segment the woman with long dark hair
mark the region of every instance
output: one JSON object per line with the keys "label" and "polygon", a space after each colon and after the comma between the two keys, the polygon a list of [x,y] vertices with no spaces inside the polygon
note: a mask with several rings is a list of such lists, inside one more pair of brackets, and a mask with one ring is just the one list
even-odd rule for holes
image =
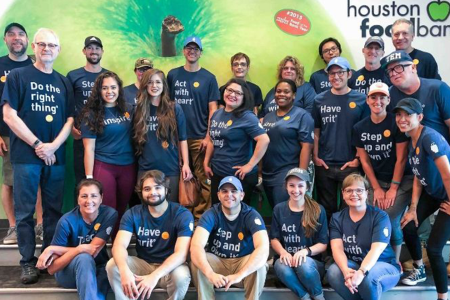
{"label": "woman with long dark hair", "polygon": [[[247,205],[250,203],[252,192],[258,181],[257,169],[257,165],[263,156],[269,143],[269,138],[259,121],[252,111],[253,107],[253,99],[245,81],[241,79],[233,78],[225,86],[224,95],[225,107],[214,112],[210,122],[210,140],[207,147],[204,163],[205,174],[211,179],[211,191],[217,191],[219,183],[225,176],[237,176],[242,182],[245,194],[244,201]],[[216,193],[211,193],[212,204],[219,203],[218,197]],[[253,140],[257,142],[253,147]]]}
{"label": "woman with long dark hair", "polygon": [[[120,219],[125,211],[134,189],[136,181],[136,170],[134,154],[132,143],[132,118],[133,110],[131,105],[126,104],[124,97],[122,80],[113,72],[108,71],[99,75],[96,80],[90,96],[80,115],[81,121],[81,131],[85,150],[84,159],[86,178],[94,178],[102,183],[104,190],[103,203],[117,210]],[[114,238],[118,228],[118,223],[113,232]]]}
{"label": "woman with long dark hair", "polygon": [[[180,173],[180,163],[182,176],[184,180],[188,180],[192,178],[192,174],[189,166],[189,161],[186,128],[186,121],[183,111],[179,105],[169,98],[169,91],[165,75],[161,70],[155,69],[150,69],[143,74],[140,83],[138,98],[138,102],[136,108],[134,122],[134,133],[133,137],[138,158],[139,171],[138,178],[146,171],[156,169],[164,173],[169,179],[169,198],[171,201],[178,202],[178,189]],[[179,156],[181,153],[181,161]]]}

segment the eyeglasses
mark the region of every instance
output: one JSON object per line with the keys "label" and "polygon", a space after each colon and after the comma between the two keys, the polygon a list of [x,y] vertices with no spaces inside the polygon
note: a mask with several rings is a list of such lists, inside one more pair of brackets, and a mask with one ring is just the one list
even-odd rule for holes
{"label": "eyeglasses", "polygon": [[344,74],[348,72],[347,71],[339,70],[341,71],[332,72],[328,72],[328,76],[332,78],[336,77],[334,76],[337,75],[339,76],[337,77],[343,77]]}
{"label": "eyeglasses", "polygon": [[322,54],[328,54],[330,52],[334,52],[338,50],[338,47],[334,46],[333,47],[326,49],[325,48],[322,52]]}
{"label": "eyeglasses", "polygon": [[243,63],[240,63],[236,62],[231,65],[234,67],[240,67],[238,66],[243,67],[247,67],[247,63],[241,62]]}
{"label": "eyeglasses", "polygon": [[199,48],[195,47],[185,47],[184,49],[188,52],[199,52],[200,50]]}
{"label": "eyeglasses", "polygon": [[237,96],[243,96],[244,94],[243,92],[237,91],[230,88],[226,88],[225,90],[229,95],[230,93],[230,95],[234,93]]}
{"label": "eyeglasses", "polygon": [[393,75],[393,71],[397,72],[396,73],[396,74],[400,74],[400,73],[404,72],[405,68],[412,65],[413,64],[409,64],[401,65],[403,64],[399,64],[392,68],[386,69],[386,74],[390,77],[394,76]]}
{"label": "eyeglasses", "polygon": [[37,45],[39,49],[44,49],[48,47],[51,50],[53,50],[57,48],[58,46],[57,44],[49,43],[47,44],[43,42],[36,42],[35,45]]}
{"label": "eyeglasses", "polygon": [[348,189],[344,189],[343,192],[347,195],[352,195],[355,191],[357,195],[362,195],[365,190],[366,192],[366,189],[362,188],[353,189],[347,188]]}

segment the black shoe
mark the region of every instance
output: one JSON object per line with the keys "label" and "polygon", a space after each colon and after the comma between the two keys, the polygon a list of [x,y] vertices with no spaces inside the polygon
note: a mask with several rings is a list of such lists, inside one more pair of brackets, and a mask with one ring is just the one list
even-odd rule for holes
{"label": "black shoe", "polygon": [[21,267],[22,269],[21,277],[20,278],[22,283],[25,284],[33,284],[37,282],[38,282],[39,275],[37,268],[32,264],[28,264],[26,263]]}

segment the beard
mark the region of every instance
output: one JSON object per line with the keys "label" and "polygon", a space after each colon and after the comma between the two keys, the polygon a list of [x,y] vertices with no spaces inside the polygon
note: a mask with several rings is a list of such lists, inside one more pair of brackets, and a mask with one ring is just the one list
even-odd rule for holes
{"label": "beard", "polygon": [[9,52],[13,54],[13,55],[18,57],[21,56],[26,53],[27,48],[28,44],[28,43],[25,44],[21,43],[22,47],[20,50],[14,50],[14,46],[12,45],[8,45]]}
{"label": "beard", "polygon": [[143,203],[147,205],[148,206],[154,206],[152,207],[158,206],[163,203],[166,199],[166,195],[162,196],[159,196],[158,194],[158,200],[154,201],[149,200],[151,199],[146,198],[142,199]]}
{"label": "beard", "polygon": [[88,57],[87,55],[86,59],[90,64],[95,65],[100,63],[102,57],[99,56],[95,57],[94,56],[94,60],[92,57]]}

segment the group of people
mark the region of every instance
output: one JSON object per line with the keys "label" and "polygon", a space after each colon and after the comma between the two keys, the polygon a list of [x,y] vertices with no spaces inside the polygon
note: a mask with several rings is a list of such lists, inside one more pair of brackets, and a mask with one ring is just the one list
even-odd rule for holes
{"label": "group of people", "polygon": [[[4,177],[10,192],[10,235],[17,235],[21,261],[23,283],[37,283],[40,269],[48,270],[63,287],[77,287],[81,299],[104,299],[110,284],[118,299],[148,297],[156,285],[166,288],[172,299],[183,299],[188,287],[191,273],[200,299],[213,299],[214,289],[243,283],[247,299],[258,299],[264,286],[270,244],[275,252],[274,268],[278,278],[302,299],[324,299],[320,282],[325,272],[322,256],[332,253],[334,263],[327,270],[328,283],[345,299],[379,299],[382,292],[396,285],[401,275],[400,257],[401,245],[404,239],[414,262],[410,273],[402,279],[403,284],[414,285],[426,279],[417,227],[439,209],[428,242],[427,248],[439,299],[447,299],[447,273],[441,250],[450,236],[446,224],[450,223],[449,183],[450,87],[440,79],[436,62],[431,54],[412,48],[413,26],[409,20],[399,19],[392,25],[392,38],[396,51],[385,56],[383,38],[374,36],[367,39],[362,50],[366,66],[355,72],[342,54],[341,44],[334,38],[326,38],[319,46],[319,53],[327,67],[312,74],[310,82],[305,82],[303,66],[298,58],[287,55],[279,64],[276,84],[262,101],[261,88],[246,80],[251,58],[240,52],[231,57],[231,67],[234,77],[219,89],[215,76],[200,66],[203,45],[199,37],[190,36],[183,42],[185,65],[170,71],[167,76],[147,58],[139,58],[135,63],[136,82],[126,88],[117,74],[101,67],[104,43],[96,36],[86,37],[82,51],[86,58],[86,65],[63,76],[52,67],[60,51],[59,38],[53,30],[42,28],[34,35],[32,44],[35,60],[27,56],[28,35],[22,24],[12,23],[5,28],[4,39],[10,53],[0,59],[1,79],[0,88],[3,117],[7,127],[1,134],[10,135],[10,145],[0,142]],[[65,166],[65,141],[71,133],[73,137],[74,170],[77,184],[75,209],[61,216]],[[250,204],[253,190],[260,180],[273,211],[272,224],[268,235],[262,218]],[[201,184],[199,204],[190,211],[178,204],[180,181],[189,181],[194,175]],[[39,188],[42,199],[43,219],[43,251],[39,259],[35,257],[34,213]],[[127,248],[134,233],[138,257],[128,256]],[[104,246],[111,236],[113,243],[113,258],[109,260]],[[186,264],[189,248],[191,255],[190,271]],[[314,185],[316,189],[316,201],[310,196]]]}

